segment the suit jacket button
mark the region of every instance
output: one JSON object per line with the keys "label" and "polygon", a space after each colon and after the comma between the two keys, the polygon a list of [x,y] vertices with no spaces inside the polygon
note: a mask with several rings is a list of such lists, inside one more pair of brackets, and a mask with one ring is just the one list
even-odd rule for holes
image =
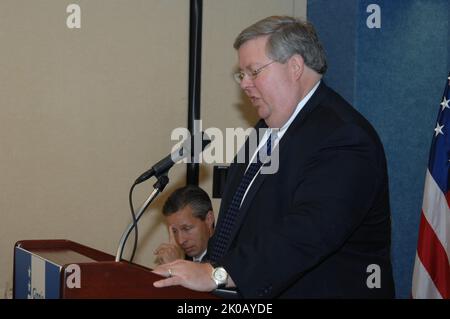
{"label": "suit jacket button", "polygon": [[259,289],[258,288],[257,293],[259,297],[263,297],[265,293],[265,289]]}
{"label": "suit jacket button", "polygon": [[264,289],[264,295],[269,295],[272,291],[272,287],[270,284],[268,287],[267,285]]}

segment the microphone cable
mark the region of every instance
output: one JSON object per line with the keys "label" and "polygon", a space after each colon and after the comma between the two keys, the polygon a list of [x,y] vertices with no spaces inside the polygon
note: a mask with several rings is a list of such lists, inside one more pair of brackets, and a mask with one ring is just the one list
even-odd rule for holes
{"label": "microphone cable", "polygon": [[138,238],[138,228],[136,216],[133,203],[132,196],[134,189],[138,183],[135,182],[130,189],[129,194],[129,201],[130,211],[132,216],[134,232],[134,241],[132,253],[132,254],[129,261],[131,264],[134,258],[137,246]]}

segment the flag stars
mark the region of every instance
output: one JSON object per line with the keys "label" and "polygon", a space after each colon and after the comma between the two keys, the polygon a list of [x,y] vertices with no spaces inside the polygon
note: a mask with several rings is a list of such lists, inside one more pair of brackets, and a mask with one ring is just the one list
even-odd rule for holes
{"label": "flag stars", "polygon": [[443,112],[445,108],[449,108],[450,110],[450,108],[449,104],[450,100],[447,100],[445,96],[444,98],[440,105],[442,106],[442,110]]}
{"label": "flag stars", "polygon": [[435,133],[435,137],[436,137],[440,134],[444,135],[443,131],[442,130],[444,126],[445,125],[440,126],[438,122],[437,125],[435,129],[434,128]]}

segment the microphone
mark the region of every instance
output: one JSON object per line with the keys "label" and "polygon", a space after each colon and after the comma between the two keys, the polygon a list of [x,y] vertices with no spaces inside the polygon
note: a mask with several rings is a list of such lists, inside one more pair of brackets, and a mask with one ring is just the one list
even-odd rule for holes
{"label": "microphone", "polygon": [[[135,185],[139,184],[145,181],[155,175],[158,176],[166,172],[177,162],[191,155],[191,138],[187,138],[180,147],[164,158],[158,162],[136,179]],[[194,149],[195,154],[193,154],[195,158],[209,145],[211,141],[205,133],[201,132],[202,140],[202,146],[200,150],[196,146]],[[198,135],[193,136],[195,142]]]}

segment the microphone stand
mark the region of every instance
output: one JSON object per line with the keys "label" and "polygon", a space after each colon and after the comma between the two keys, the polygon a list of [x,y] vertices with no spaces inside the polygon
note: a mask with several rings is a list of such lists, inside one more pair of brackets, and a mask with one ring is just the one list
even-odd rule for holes
{"label": "microphone stand", "polygon": [[[166,172],[165,172],[158,176],[157,177],[157,182],[153,186],[154,190],[147,199],[141,207],[136,218],[136,225],[139,220],[145,211],[159,193],[161,193],[168,183],[169,179]],[[128,226],[122,235],[116,255],[116,263],[121,261],[124,248],[127,239],[131,231],[135,227],[135,223],[133,220]]]}

